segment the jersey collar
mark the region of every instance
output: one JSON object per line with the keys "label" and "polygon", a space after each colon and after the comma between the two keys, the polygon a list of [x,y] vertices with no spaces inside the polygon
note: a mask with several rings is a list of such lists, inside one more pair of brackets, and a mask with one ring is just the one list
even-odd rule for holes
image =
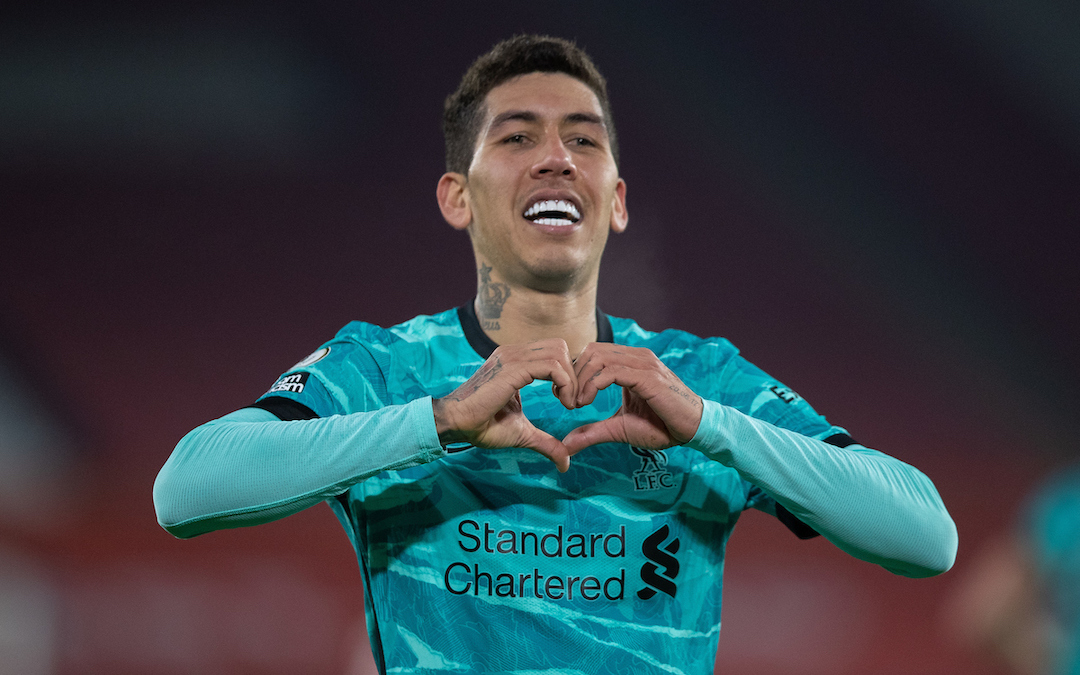
{"label": "jersey collar", "polygon": [[[457,308],[458,317],[466,337],[470,345],[482,358],[487,359],[498,345],[482,330],[475,312],[474,303],[471,301]],[[597,342],[613,343],[613,332],[608,316],[597,307],[596,311],[597,333]]]}

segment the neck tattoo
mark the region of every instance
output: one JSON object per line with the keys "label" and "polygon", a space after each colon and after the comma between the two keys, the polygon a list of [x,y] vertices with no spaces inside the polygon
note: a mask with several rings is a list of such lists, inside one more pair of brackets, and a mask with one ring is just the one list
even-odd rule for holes
{"label": "neck tattoo", "polygon": [[499,320],[503,306],[511,292],[508,284],[491,281],[490,275],[492,268],[482,262],[479,271],[478,305],[477,310],[482,327],[486,330],[500,330]]}

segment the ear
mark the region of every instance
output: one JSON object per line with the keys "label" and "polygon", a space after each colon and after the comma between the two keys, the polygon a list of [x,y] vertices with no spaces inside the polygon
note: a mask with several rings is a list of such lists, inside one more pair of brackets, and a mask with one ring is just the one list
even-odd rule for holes
{"label": "ear", "polygon": [[626,204],[626,184],[624,180],[620,178],[617,183],[613,199],[611,221],[610,225],[613,232],[618,233],[622,233],[626,229],[628,221],[628,214]]}
{"label": "ear", "polygon": [[442,175],[437,185],[437,200],[443,217],[454,229],[465,230],[472,221],[470,206],[466,198],[467,180],[464,174],[449,172]]}

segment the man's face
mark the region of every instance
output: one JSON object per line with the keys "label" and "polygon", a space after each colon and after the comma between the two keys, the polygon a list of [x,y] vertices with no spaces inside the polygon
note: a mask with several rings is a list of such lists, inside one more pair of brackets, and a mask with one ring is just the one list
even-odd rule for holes
{"label": "man's face", "polygon": [[626,225],[625,184],[619,177],[608,143],[608,135],[599,101],[588,85],[562,73],[533,73],[512,79],[488,92],[485,113],[463,194],[470,218],[467,224],[479,262],[486,262],[503,281],[548,291],[565,291],[595,279],[609,228],[620,232]]}

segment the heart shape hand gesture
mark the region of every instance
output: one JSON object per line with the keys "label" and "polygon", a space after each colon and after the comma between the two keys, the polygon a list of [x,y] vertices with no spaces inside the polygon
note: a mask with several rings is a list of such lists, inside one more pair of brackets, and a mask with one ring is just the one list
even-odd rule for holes
{"label": "heart shape hand gesture", "polygon": [[[570,457],[588,446],[606,442],[621,442],[647,449],[662,449],[689,441],[695,434],[701,419],[703,405],[700,397],[694,393],[648,349],[605,343],[591,343],[574,362],[570,358],[566,343],[558,338],[523,345],[500,346],[468,381],[444,398],[432,401],[436,425],[442,443],[467,442],[479,448],[520,447],[533,449],[553,461],[561,472],[569,469]],[[575,428],[560,441],[535,427],[522,413],[520,389],[537,379],[551,381],[553,393],[568,410],[590,405],[599,391],[615,383],[623,387],[623,404],[610,418]]]}

